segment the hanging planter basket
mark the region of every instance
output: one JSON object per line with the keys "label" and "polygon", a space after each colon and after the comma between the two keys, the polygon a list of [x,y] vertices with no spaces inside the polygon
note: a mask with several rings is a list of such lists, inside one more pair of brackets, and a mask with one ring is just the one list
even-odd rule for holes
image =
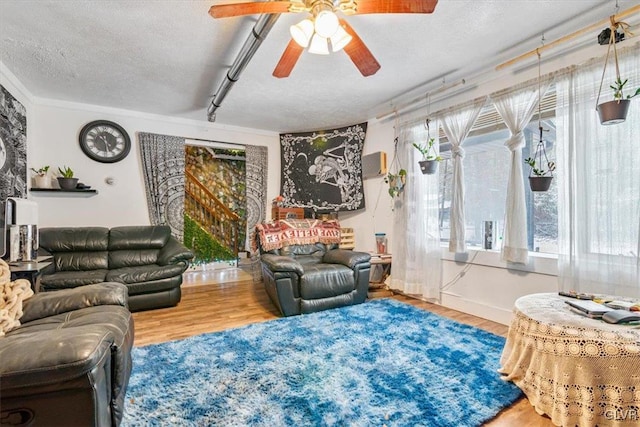
{"label": "hanging planter basket", "polygon": [[401,169],[398,175],[389,174],[388,177],[389,190],[388,190],[391,197],[395,197],[402,193],[404,189],[406,182],[406,171],[403,169]]}
{"label": "hanging planter basket", "polygon": [[419,163],[422,174],[427,175],[432,175],[436,173],[437,171],[438,165],[438,161],[436,160],[421,160],[423,161],[419,161]]}
{"label": "hanging planter basket", "polygon": [[614,100],[597,105],[597,111],[602,125],[610,125],[624,122],[626,119],[631,101],[628,99],[624,99],[620,100]]}
{"label": "hanging planter basket", "polygon": [[529,176],[529,180],[531,191],[538,192],[544,192],[548,191],[553,180],[553,176]]}
{"label": "hanging planter basket", "polygon": [[[640,88],[633,94],[624,98],[623,89],[628,80],[621,80],[616,44],[625,38],[618,31],[619,27],[624,34],[625,29],[628,25],[622,22],[616,22],[613,15],[610,18],[611,24],[609,33],[610,37],[601,80],[596,102],[596,109],[598,113],[601,125],[608,125],[623,123],[626,119],[630,105],[630,99],[640,94]],[[610,87],[614,92],[613,96],[614,100],[602,103],[599,102],[607,66],[608,60],[612,45],[613,47],[616,78],[614,82]]]}
{"label": "hanging planter basket", "polygon": [[419,144],[415,142],[412,143],[413,147],[421,153],[424,159],[418,162],[423,175],[432,175],[437,172],[438,162],[443,159],[438,155],[435,145],[435,138],[430,137],[430,128],[429,126],[431,119],[427,118],[425,120],[425,127],[427,131],[427,141],[423,144]]}
{"label": "hanging planter basket", "polygon": [[394,140],[394,152],[393,159],[391,163],[390,170],[383,180],[389,185],[388,192],[391,197],[394,198],[400,195],[404,190],[406,183],[406,179],[407,171],[401,167],[397,156],[398,136]]}
{"label": "hanging planter basket", "polygon": [[531,191],[538,192],[545,192],[549,189],[553,179],[553,172],[555,169],[555,163],[550,161],[547,156],[543,136],[543,129],[541,125],[539,125],[539,140],[535,149],[534,155],[532,157],[525,159],[525,163],[530,165],[529,180]]}

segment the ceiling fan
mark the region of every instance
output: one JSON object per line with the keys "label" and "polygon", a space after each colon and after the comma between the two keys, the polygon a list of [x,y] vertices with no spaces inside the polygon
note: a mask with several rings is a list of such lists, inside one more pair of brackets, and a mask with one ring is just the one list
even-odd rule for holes
{"label": "ceiling fan", "polygon": [[305,48],[311,53],[320,54],[329,54],[330,48],[334,53],[343,49],[364,77],[373,75],[380,69],[380,65],[373,55],[352,27],[343,19],[338,18],[336,11],[346,15],[384,13],[433,13],[438,0],[301,0],[283,1],[276,0],[272,1],[263,1],[212,5],[208,13],[215,18],[222,18],[258,14],[267,14],[309,12],[312,16],[290,27],[291,39],[273,72],[273,76],[280,78],[288,77]]}

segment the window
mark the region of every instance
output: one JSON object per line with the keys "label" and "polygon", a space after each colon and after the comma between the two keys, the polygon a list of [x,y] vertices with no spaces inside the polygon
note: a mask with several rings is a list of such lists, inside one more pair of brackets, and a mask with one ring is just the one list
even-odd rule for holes
{"label": "window", "polygon": [[[465,185],[465,234],[467,244],[472,247],[483,247],[485,221],[495,222],[496,237],[492,249],[501,250],[505,213],[506,191],[510,162],[510,152],[503,144],[509,137],[509,133],[492,104],[484,108],[463,146],[465,153],[463,166]],[[529,166],[523,163],[523,170],[527,208],[528,230],[528,247],[531,252],[557,253],[558,222],[557,211],[557,182],[553,182],[548,192],[531,192],[528,184]],[[450,233],[449,214],[453,166],[451,155],[451,146],[441,130],[440,137],[440,154],[444,159],[440,164],[439,187],[439,215],[441,240],[449,242]],[[554,111],[555,101],[555,92],[543,96],[543,138],[547,155],[550,161],[554,161],[556,136]],[[523,149],[523,159],[533,155],[539,138],[538,119],[536,115],[525,130],[526,145]]]}

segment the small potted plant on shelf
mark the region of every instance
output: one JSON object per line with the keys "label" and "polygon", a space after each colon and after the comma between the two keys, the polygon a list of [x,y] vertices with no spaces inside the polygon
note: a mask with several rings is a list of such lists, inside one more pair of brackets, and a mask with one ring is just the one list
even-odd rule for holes
{"label": "small potted plant on shelf", "polygon": [[435,138],[429,138],[425,144],[418,144],[414,142],[412,145],[422,154],[422,160],[419,162],[422,173],[430,175],[435,173],[437,170],[438,163],[443,159],[435,152],[435,148],[433,146],[435,142]]}
{"label": "small potted plant on shelf", "polygon": [[614,91],[613,96],[614,100],[603,103],[597,105],[597,109],[600,119],[601,124],[606,125],[621,123],[625,121],[630,104],[630,99],[640,94],[640,87],[631,95],[624,96],[623,90],[629,79],[622,81],[619,75],[614,82],[614,85],[610,85],[610,88]]}
{"label": "small potted plant on shelf", "polygon": [[50,178],[48,172],[50,167],[48,165],[42,167],[38,169],[32,168],[30,169],[35,173],[34,180],[35,188],[50,188]]}
{"label": "small potted plant on shelf", "polygon": [[68,190],[72,190],[76,188],[78,182],[78,178],[74,178],[74,173],[72,169],[66,166],[57,169],[61,176],[57,177],[58,182],[61,189]]}
{"label": "small potted plant on shelf", "polygon": [[406,177],[407,173],[405,169],[400,169],[397,174],[389,172],[384,179],[385,183],[389,184],[388,194],[393,198],[401,194],[404,189],[406,182]]}
{"label": "small potted plant on shelf", "polygon": [[[553,177],[553,172],[555,169],[555,163],[547,160],[546,164],[547,170],[542,169],[537,167],[536,160],[533,156],[529,158],[525,159],[525,163],[529,165],[531,169],[529,179],[530,187],[532,191],[541,192],[547,191],[551,184]],[[540,159],[542,164],[541,157]]]}

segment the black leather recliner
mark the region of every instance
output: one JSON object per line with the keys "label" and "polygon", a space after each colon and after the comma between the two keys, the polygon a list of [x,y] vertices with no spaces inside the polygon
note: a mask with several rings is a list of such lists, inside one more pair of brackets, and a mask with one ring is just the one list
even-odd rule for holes
{"label": "black leather recliner", "polygon": [[174,306],[181,300],[182,274],[188,267],[194,254],[172,236],[168,226],[124,226],[111,228],[97,227],[76,227],[42,228],[40,232],[40,248],[53,256],[54,263],[42,272],[40,280],[40,291],[50,291],[109,281],[122,283],[127,286],[129,293],[129,309],[133,311]]}
{"label": "black leather recliner", "polygon": [[335,244],[311,244],[286,246],[266,252],[261,250],[261,260],[264,282],[268,295],[284,316],[304,314],[339,307],[362,303],[366,300],[369,283],[371,254],[341,249]]}
{"label": "black leather recliner", "polygon": [[125,395],[131,370],[131,350],[134,338],[134,327],[131,314],[127,308],[127,287],[118,283],[102,283],[50,293],[39,293],[24,302],[21,326],[0,338],[0,416],[2,425],[47,426],[118,426],[122,419]]}

